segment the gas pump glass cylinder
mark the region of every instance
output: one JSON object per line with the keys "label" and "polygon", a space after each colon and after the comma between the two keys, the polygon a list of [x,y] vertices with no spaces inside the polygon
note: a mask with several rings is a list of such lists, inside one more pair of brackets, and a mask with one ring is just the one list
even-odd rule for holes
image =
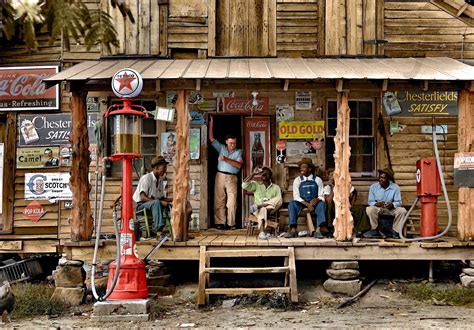
{"label": "gas pump glass cylinder", "polygon": [[114,136],[113,140],[114,142],[112,146],[112,154],[141,154],[141,150],[142,150],[140,134],[142,130],[142,117],[140,116],[128,114],[122,114],[120,115],[115,115],[113,118],[113,136]]}

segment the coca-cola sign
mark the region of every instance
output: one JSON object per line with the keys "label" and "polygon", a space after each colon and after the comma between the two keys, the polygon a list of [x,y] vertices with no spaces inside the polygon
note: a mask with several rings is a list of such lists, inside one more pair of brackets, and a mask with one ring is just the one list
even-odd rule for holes
{"label": "coca-cola sign", "polygon": [[43,83],[43,79],[55,74],[59,71],[57,66],[33,66],[29,67],[0,67],[0,111],[6,111],[11,110],[19,111],[28,110],[58,110],[59,90],[58,85],[49,88]]}
{"label": "coca-cola sign", "polygon": [[240,98],[224,97],[223,100],[224,106],[223,110],[225,113],[248,114],[252,113],[259,115],[264,115],[269,114],[269,97],[259,97],[255,100],[252,98]]}

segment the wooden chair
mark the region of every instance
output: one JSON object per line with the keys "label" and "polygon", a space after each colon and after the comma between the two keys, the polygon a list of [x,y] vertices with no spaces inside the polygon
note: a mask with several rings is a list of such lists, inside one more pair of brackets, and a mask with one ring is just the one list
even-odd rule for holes
{"label": "wooden chair", "polygon": [[[279,231],[279,212],[278,210],[273,214],[268,214],[267,217],[267,227],[269,227],[271,231],[273,231],[274,235],[277,236]],[[249,215],[248,215],[246,223],[247,223],[247,236],[251,236],[254,235],[254,232],[256,228],[258,231],[258,221],[255,215],[251,214]]]}
{"label": "wooden chair", "polygon": [[[151,227],[149,219],[151,218],[151,214],[150,214],[145,210],[147,209],[143,209],[135,212],[135,222],[138,224],[136,228],[140,233],[140,237],[142,237],[146,238],[151,237]],[[168,230],[171,236],[172,236],[172,229],[171,222],[169,217],[165,217],[165,226]]]}
{"label": "wooden chair", "polygon": [[[299,231],[303,230],[307,230],[309,235],[315,231],[315,229],[312,218],[311,213],[307,208],[304,208],[300,213],[298,217],[298,226],[297,230]],[[280,219],[282,227],[286,230],[288,229],[288,210],[289,209],[285,208],[284,209],[280,209]],[[303,224],[299,221],[301,217],[305,219],[305,223]],[[282,220],[284,217],[285,221]]]}

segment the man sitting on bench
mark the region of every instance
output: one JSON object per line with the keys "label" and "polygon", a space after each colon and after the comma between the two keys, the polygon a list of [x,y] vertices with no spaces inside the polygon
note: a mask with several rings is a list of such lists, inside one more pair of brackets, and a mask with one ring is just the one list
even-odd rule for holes
{"label": "man sitting on bench", "polygon": [[370,221],[371,230],[363,234],[365,238],[385,238],[386,234],[379,232],[379,217],[384,216],[392,216],[394,217],[392,229],[389,229],[388,236],[395,238],[399,238],[399,234],[402,230],[402,222],[404,217],[407,212],[405,208],[401,207],[402,203],[400,188],[394,181],[394,171],[390,168],[385,168],[379,171],[379,178],[378,182],[371,185],[369,190],[368,201],[368,207],[365,209]]}
{"label": "man sitting on bench", "polygon": [[302,158],[302,160],[298,163],[301,175],[295,178],[293,184],[293,196],[294,200],[290,201],[288,208],[289,216],[289,223],[290,231],[283,237],[297,237],[297,221],[300,212],[305,208],[316,215],[316,228],[314,233],[309,233],[316,238],[323,238],[321,231],[321,227],[326,229],[326,218],[325,214],[326,210],[326,205],[324,201],[323,190],[323,180],[314,174],[315,168],[310,158]]}

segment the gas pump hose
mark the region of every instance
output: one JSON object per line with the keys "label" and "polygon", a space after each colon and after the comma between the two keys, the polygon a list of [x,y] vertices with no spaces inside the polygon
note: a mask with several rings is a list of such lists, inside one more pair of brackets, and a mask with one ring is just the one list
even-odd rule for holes
{"label": "gas pump hose", "polygon": [[114,212],[113,218],[116,240],[116,269],[111,287],[109,289],[104,296],[100,297],[97,293],[95,285],[95,274],[97,262],[97,255],[98,251],[101,228],[103,215],[103,209],[105,190],[106,175],[105,166],[106,161],[107,157],[102,158],[102,177],[101,196],[101,200],[99,213],[99,217],[96,229],[96,238],[93,257],[91,273],[91,287],[94,298],[98,301],[102,301],[106,299],[113,291],[117,283],[120,271],[120,261],[121,257],[120,250],[120,234],[118,229],[117,218]]}
{"label": "gas pump hose", "polygon": [[[436,161],[442,187],[443,195],[447,205],[448,215],[448,223],[445,229],[440,233],[434,236],[423,237],[411,238],[405,238],[403,235],[403,231],[399,233],[401,238],[406,241],[420,241],[431,240],[439,238],[445,235],[449,230],[451,226],[452,222],[452,212],[448,195],[444,178],[440,160],[437,142],[436,135],[436,127],[437,126],[433,125],[432,130],[432,136]],[[408,218],[419,199],[417,195],[413,204],[408,211],[405,216],[402,222],[402,228],[404,227],[408,219]]]}

